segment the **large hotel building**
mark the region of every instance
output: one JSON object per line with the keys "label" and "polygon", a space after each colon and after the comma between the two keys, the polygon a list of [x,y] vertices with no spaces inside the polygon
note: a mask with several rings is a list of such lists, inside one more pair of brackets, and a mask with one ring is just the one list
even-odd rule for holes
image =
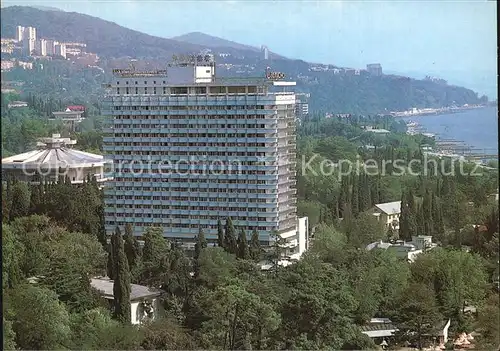
{"label": "large hotel building", "polygon": [[114,70],[114,79],[107,87],[108,93],[105,99],[105,113],[109,116],[103,148],[114,165],[114,180],[105,189],[105,221],[108,234],[112,233],[116,227],[131,223],[137,236],[141,236],[148,226],[162,226],[166,238],[177,240],[190,247],[201,226],[209,242],[215,242],[217,238],[217,221],[231,217],[237,230],[244,228],[249,236],[254,229],[258,231],[261,243],[265,245],[271,241],[270,233],[276,231],[289,242],[290,253],[306,250],[307,218],[298,219],[296,211],[296,144],[295,94],[285,90],[296,83],[283,81],[281,74],[266,72],[259,78],[217,78],[215,74],[216,66],[212,55],[198,55],[186,60],[169,64],[165,71],[138,72],[133,69]]}

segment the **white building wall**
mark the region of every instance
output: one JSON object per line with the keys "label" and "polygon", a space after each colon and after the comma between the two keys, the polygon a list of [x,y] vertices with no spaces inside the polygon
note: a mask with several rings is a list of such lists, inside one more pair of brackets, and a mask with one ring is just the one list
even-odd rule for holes
{"label": "white building wall", "polygon": [[131,302],[131,324],[134,325],[140,324],[140,322],[137,314],[140,302],[136,301],[138,302]]}
{"label": "white building wall", "polygon": [[308,217],[302,217],[298,219],[298,234],[297,232],[299,247],[299,254],[301,255],[308,249],[309,227],[308,221]]}
{"label": "white building wall", "polygon": [[[141,310],[140,305],[141,305],[143,301],[135,301],[131,302],[131,324],[133,325],[137,325],[141,324],[141,320],[143,311]],[[154,312],[153,313],[153,320],[157,319],[163,315],[163,312],[161,304],[159,298],[155,298],[151,300],[152,302]]]}
{"label": "white building wall", "polygon": [[60,44],[55,45],[55,55],[61,56],[65,58],[66,58],[66,47],[64,43],[60,43]]}
{"label": "white building wall", "polygon": [[24,34],[24,27],[20,26],[17,26],[16,29],[16,41],[21,42],[23,40]]}
{"label": "white building wall", "polygon": [[40,39],[36,41],[36,49],[35,49],[39,56],[46,56],[47,54],[47,41],[44,39]]}

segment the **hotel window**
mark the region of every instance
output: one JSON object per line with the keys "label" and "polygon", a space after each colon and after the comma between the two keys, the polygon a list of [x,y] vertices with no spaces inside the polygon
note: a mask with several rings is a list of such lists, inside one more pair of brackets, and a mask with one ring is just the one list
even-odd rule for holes
{"label": "hotel window", "polygon": [[171,89],[171,93],[174,94],[188,94],[188,88],[186,87],[174,87],[172,88]]}
{"label": "hotel window", "polygon": [[224,86],[214,86],[210,87],[210,93],[215,94],[225,94],[226,92],[226,87]]}

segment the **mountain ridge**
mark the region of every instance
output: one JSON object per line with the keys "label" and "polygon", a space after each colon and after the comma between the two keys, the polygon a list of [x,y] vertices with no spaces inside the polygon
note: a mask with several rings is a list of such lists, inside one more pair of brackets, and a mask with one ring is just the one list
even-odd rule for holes
{"label": "mountain ridge", "polygon": [[[173,54],[193,53],[205,49],[211,49],[222,67],[218,70],[221,76],[243,76],[259,72],[263,75],[267,67],[272,66],[273,70],[285,73],[288,79],[297,80],[297,91],[311,93],[311,108],[318,111],[340,111],[344,113],[381,113],[385,111],[403,110],[414,107],[420,108],[448,106],[452,104],[476,104],[481,102],[476,93],[470,89],[422,80],[411,79],[406,76],[395,76],[389,75],[373,76],[364,71],[357,75],[343,71],[334,73],[334,64],[315,67],[313,63],[285,58],[270,53],[271,60],[263,60],[263,53],[257,48],[201,33],[194,33],[195,40],[202,39],[201,43],[215,45],[211,46],[188,43],[170,38],[157,37],[126,28],[115,23],[91,16],[74,12],[63,12],[38,10],[31,7],[12,6],[1,9],[1,29],[4,36],[14,37],[16,25],[35,26],[40,37],[51,38],[63,41],[86,42],[88,51],[97,53],[102,59],[103,67],[110,67],[105,63],[113,58],[138,59],[144,61],[156,60],[161,62],[170,59]],[[176,38],[193,38],[193,32]],[[219,57],[218,53],[230,53],[229,57]]]}

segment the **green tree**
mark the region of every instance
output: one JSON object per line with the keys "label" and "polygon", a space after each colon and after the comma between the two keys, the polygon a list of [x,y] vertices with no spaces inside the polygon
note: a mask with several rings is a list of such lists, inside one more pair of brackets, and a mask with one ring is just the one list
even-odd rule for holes
{"label": "green tree", "polygon": [[416,343],[421,350],[426,343],[425,336],[434,332],[437,325],[442,319],[437,306],[435,296],[433,290],[424,284],[412,283],[405,292],[399,303],[399,307],[393,319],[396,323],[398,328],[397,337],[401,339]]}
{"label": "green tree", "polygon": [[500,324],[500,314],[499,293],[492,293],[489,297],[483,309],[478,312],[478,326],[480,330],[480,336],[478,341],[478,348],[486,350],[497,348],[500,343],[500,331],[498,327]]}
{"label": "green tree", "polygon": [[144,338],[141,345],[145,350],[188,350],[197,349],[193,337],[188,331],[173,320],[169,318],[162,318],[148,325],[143,329],[144,333]]}
{"label": "green tree", "polygon": [[218,246],[224,248],[224,240],[225,234],[224,228],[220,219],[219,219],[217,223],[218,233]]}
{"label": "green tree", "polygon": [[115,277],[113,286],[114,308],[114,317],[124,324],[129,324],[131,320],[131,314],[130,295],[131,291],[130,272],[127,259],[124,250],[124,242],[119,228],[117,227],[113,236],[112,237],[112,242],[113,262],[115,266],[116,277]]}
{"label": "green tree", "polygon": [[261,249],[259,237],[258,232],[254,229],[252,233],[252,234],[249,246],[249,253],[252,260],[257,261],[260,259],[262,249]]}
{"label": "green tree", "polygon": [[22,281],[23,275],[21,269],[21,263],[23,260],[24,252],[25,248],[19,240],[10,226],[6,224],[2,224],[2,285],[3,289],[16,287],[15,286]]}
{"label": "green tree", "polygon": [[208,245],[207,241],[205,237],[203,229],[200,226],[198,236],[196,237],[195,250],[194,257],[196,261],[199,257],[202,249],[206,248]]}
{"label": "green tree", "polygon": [[13,332],[12,323],[13,322],[5,320],[5,316],[3,319],[3,349],[6,350],[16,350],[17,346],[15,342],[15,338],[16,336],[14,330]]}
{"label": "green tree", "polygon": [[199,275],[199,261],[200,255],[203,249],[205,249],[208,245],[204,235],[203,229],[200,226],[198,236],[194,239],[196,239],[194,257],[194,276],[197,278]]}
{"label": "green tree", "polygon": [[48,289],[30,285],[20,286],[7,294],[5,303],[11,311],[12,315],[12,326],[15,333],[17,346],[26,350],[39,350],[60,349],[68,347],[70,342],[71,332],[69,325],[69,315],[63,303],[59,302],[56,293]]}
{"label": "green tree", "polygon": [[12,200],[10,210],[10,220],[21,217],[26,216],[29,214],[31,199],[31,195],[29,187],[27,183],[23,182],[16,182],[12,187]]}
{"label": "green tree", "polygon": [[98,293],[90,286],[90,277],[103,275],[105,268],[105,253],[102,247],[95,237],[90,236],[86,234],[63,231],[60,235],[47,243],[47,247],[43,249],[50,258],[46,272],[40,280],[40,284],[48,288],[57,293],[60,301],[65,303],[68,308],[72,311],[81,311],[97,307],[100,303],[100,299]]}
{"label": "green tree", "polygon": [[164,275],[170,265],[170,250],[171,252],[170,244],[163,236],[163,232],[162,228],[149,227],[144,234],[144,243],[142,259],[143,263],[143,267],[141,277],[141,284],[145,284],[154,286],[158,286],[162,284]]}
{"label": "green tree", "polygon": [[445,315],[451,317],[458,326],[459,329],[463,328],[465,320],[463,310],[466,302],[474,306],[481,305],[486,295],[487,289],[486,276],[482,259],[478,255],[465,252],[461,250],[448,250],[439,248],[435,248],[424,255],[419,256],[411,266],[412,279],[416,284],[425,285],[432,285],[441,311]]}
{"label": "green tree", "polygon": [[347,259],[348,240],[346,235],[335,228],[321,223],[316,229],[313,241],[310,250],[305,255],[316,255],[321,261],[332,264],[335,266],[339,266],[344,263]]}
{"label": "green tree", "polygon": [[228,252],[232,254],[236,254],[237,252],[237,245],[236,232],[231,219],[229,216],[226,221],[225,230],[224,242],[224,246]]}
{"label": "green tree", "polygon": [[131,224],[127,223],[125,227],[124,244],[124,248],[128,263],[131,272],[135,272],[140,262],[141,252],[140,245],[137,239],[133,234],[133,230]]}
{"label": "green tree", "polygon": [[249,246],[247,240],[246,234],[243,228],[241,228],[237,242],[237,257],[241,259],[249,259],[250,257]]}
{"label": "green tree", "polygon": [[[209,317],[208,321],[204,322],[201,330],[203,337],[204,348],[212,348],[232,350],[237,349],[251,349],[260,342],[262,345],[262,339],[273,332],[279,326],[279,316],[270,305],[261,300],[258,295],[248,292],[242,283],[237,281],[233,284],[217,287],[214,291],[207,294],[202,298],[202,303],[206,312]],[[216,305],[212,301],[220,301]]]}

